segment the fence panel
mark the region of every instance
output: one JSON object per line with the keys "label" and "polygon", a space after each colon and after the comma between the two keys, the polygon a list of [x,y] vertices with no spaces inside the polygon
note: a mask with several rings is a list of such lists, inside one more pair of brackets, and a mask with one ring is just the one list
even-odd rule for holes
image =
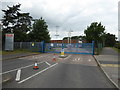
{"label": "fence panel", "polygon": [[66,43],[45,43],[45,52],[58,53],[60,53],[62,49],[63,48],[64,48],[64,52],[66,53],[75,54],[93,54],[94,52],[93,53],[94,49],[94,46],[93,48],[94,43],[74,43],[70,44]]}

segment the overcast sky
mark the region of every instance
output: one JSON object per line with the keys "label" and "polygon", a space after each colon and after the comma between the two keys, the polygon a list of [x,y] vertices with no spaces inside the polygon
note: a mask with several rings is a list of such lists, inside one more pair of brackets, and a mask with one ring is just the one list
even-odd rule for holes
{"label": "overcast sky", "polygon": [[[64,37],[68,36],[68,31],[72,30],[73,31],[71,34],[72,36],[83,35],[84,35],[84,30],[93,22],[101,22],[106,28],[105,32],[106,31],[108,33],[115,34],[117,38],[118,36],[118,1],[120,0],[1,0],[2,3],[0,4],[2,9],[4,9],[8,6],[6,5],[13,5],[14,3],[18,3],[22,4],[20,9],[21,9],[22,12],[29,12],[31,16],[35,19],[39,19],[42,16],[48,24],[48,29],[50,33],[51,39],[56,39],[56,38],[55,34],[57,29],[59,35],[57,38],[57,39],[61,39]],[[58,27],[56,29],[56,26],[60,26]]]}

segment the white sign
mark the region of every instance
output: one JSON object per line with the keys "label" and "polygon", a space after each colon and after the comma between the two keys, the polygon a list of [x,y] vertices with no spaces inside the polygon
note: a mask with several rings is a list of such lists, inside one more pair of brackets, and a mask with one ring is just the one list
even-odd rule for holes
{"label": "white sign", "polygon": [[13,51],[14,43],[14,34],[5,34],[5,38],[6,36],[5,41],[5,50],[8,50]]}

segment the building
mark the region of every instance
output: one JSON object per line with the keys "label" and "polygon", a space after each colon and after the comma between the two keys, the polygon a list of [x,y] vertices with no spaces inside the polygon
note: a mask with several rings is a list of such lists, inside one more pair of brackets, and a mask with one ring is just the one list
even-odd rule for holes
{"label": "building", "polygon": [[[68,43],[68,40],[51,40],[50,43]],[[71,42],[72,43],[78,43],[78,40],[76,40],[72,39]]]}

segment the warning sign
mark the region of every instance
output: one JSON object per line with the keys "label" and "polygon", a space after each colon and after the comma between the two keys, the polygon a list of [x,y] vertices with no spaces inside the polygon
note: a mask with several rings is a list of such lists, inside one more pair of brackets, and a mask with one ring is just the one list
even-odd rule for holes
{"label": "warning sign", "polygon": [[34,47],[34,43],[32,43],[32,47]]}

